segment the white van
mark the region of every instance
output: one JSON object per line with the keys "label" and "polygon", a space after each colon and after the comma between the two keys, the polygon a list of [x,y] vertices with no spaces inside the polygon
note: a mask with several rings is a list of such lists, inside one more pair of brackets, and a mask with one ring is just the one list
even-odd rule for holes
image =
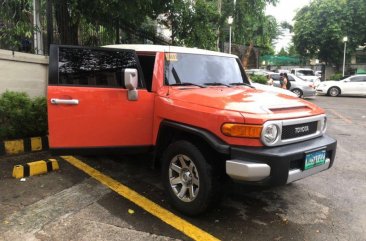
{"label": "white van", "polygon": [[295,69],[291,69],[291,74],[293,74],[301,78],[306,81],[313,82],[315,86],[318,86],[320,83],[320,78],[316,75],[312,69],[308,68],[293,68]]}

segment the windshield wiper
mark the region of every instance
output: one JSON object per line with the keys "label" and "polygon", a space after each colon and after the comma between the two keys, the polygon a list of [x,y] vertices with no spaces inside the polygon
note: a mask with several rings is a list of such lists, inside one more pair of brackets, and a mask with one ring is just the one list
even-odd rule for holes
{"label": "windshield wiper", "polygon": [[168,85],[170,86],[197,86],[201,88],[206,88],[205,86],[198,84],[188,82],[185,82],[181,83],[176,83]]}
{"label": "windshield wiper", "polygon": [[242,85],[247,86],[251,88],[255,89],[255,87],[249,84],[242,82],[237,82],[235,83],[230,83],[229,85],[235,86]]}
{"label": "windshield wiper", "polygon": [[192,85],[193,86],[197,86],[201,88],[205,88],[206,87],[202,85],[189,82],[181,82],[181,79],[180,79],[178,74],[174,67],[172,69],[173,78],[174,77],[177,83],[171,84],[168,86],[188,86]]}
{"label": "windshield wiper", "polygon": [[204,85],[213,86],[224,86],[229,87],[231,86],[223,83],[217,82],[211,82],[209,83],[204,83]]}

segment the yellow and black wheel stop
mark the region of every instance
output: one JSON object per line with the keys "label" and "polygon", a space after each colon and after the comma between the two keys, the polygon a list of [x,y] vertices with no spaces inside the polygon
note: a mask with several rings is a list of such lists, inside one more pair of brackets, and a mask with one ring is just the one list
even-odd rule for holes
{"label": "yellow and black wheel stop", "polygon": [[34,137],[21,139],[4,141],[0,144],[0,155],[8,155],[19,154],[27,152],[32,152],[46,150],[48,149],[48,137],[42,136],[44,137]]}
{"label": "yellow and black wheel stop", "polygon": [[18,179],[20,178],[37,175],[43,174],[52,171],[60,169],[58,163],[56,159],[50,159],[46,161],[43,160],[32,162],[22,165],[18,165],[14,166],[13,171],[13,177]]}

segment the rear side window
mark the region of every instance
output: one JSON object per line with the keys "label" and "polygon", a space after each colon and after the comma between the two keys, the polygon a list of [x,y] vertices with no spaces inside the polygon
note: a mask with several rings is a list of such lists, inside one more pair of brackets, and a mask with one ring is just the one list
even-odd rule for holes
{"label": "rear side window", "polygon": [[314,76],[315,75],[313,71],[311,70],[298,70],[298,74],[301,74],[305,76]]}
{"label": "rear side window", "polygon": [[103,48],[86,48],[66,46],[51,46],[50,57],[50,68],[49,85],[58,85],[99,87],[124,88],[123,70],[127,68],[134,68],[139,70],[140,85],[141,87],[141,72],[139,68],[139,64],[135,52],[131,50],[118,50]]}
{"label": "rear side window", "polygon": [[366,76],[357,76],[352,78],[349,80],[352,82],[362,82],[366,81]]}
{"label": "rear side window", "polygon": [[272,74],[274,75],[271,75],[271,78],[274,80],[279,80],[280,79],[280,75],[276,74]]}

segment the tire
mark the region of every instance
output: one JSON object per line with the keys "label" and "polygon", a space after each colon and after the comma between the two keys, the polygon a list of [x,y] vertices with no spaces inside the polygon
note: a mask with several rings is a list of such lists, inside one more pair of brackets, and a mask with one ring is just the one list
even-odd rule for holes
{"label": "tire", "polygon": [[303,95],[303,94],[302,90],[296,88],[290,91],[294,92],[293,93],[297,95],[297,97],[301,98]]}
{"label": "tire", "polygon": [[217,201],[218,193],[218,181],[216,184],[213,174],[213,168],[207,161],[203,154],[197,147],[188,141],[181,140],[175,142],[168,146],[162,158],[162,182],[168,199],[173,207],[184,214],[192,216],[200,214],[204,212],[211,207]]}
{"label": "tire", "polygon": [[336,97],[340,95],[341,91],[338,87],[331,87],[328,91],[328,95],[333,96],[331,97]]}

